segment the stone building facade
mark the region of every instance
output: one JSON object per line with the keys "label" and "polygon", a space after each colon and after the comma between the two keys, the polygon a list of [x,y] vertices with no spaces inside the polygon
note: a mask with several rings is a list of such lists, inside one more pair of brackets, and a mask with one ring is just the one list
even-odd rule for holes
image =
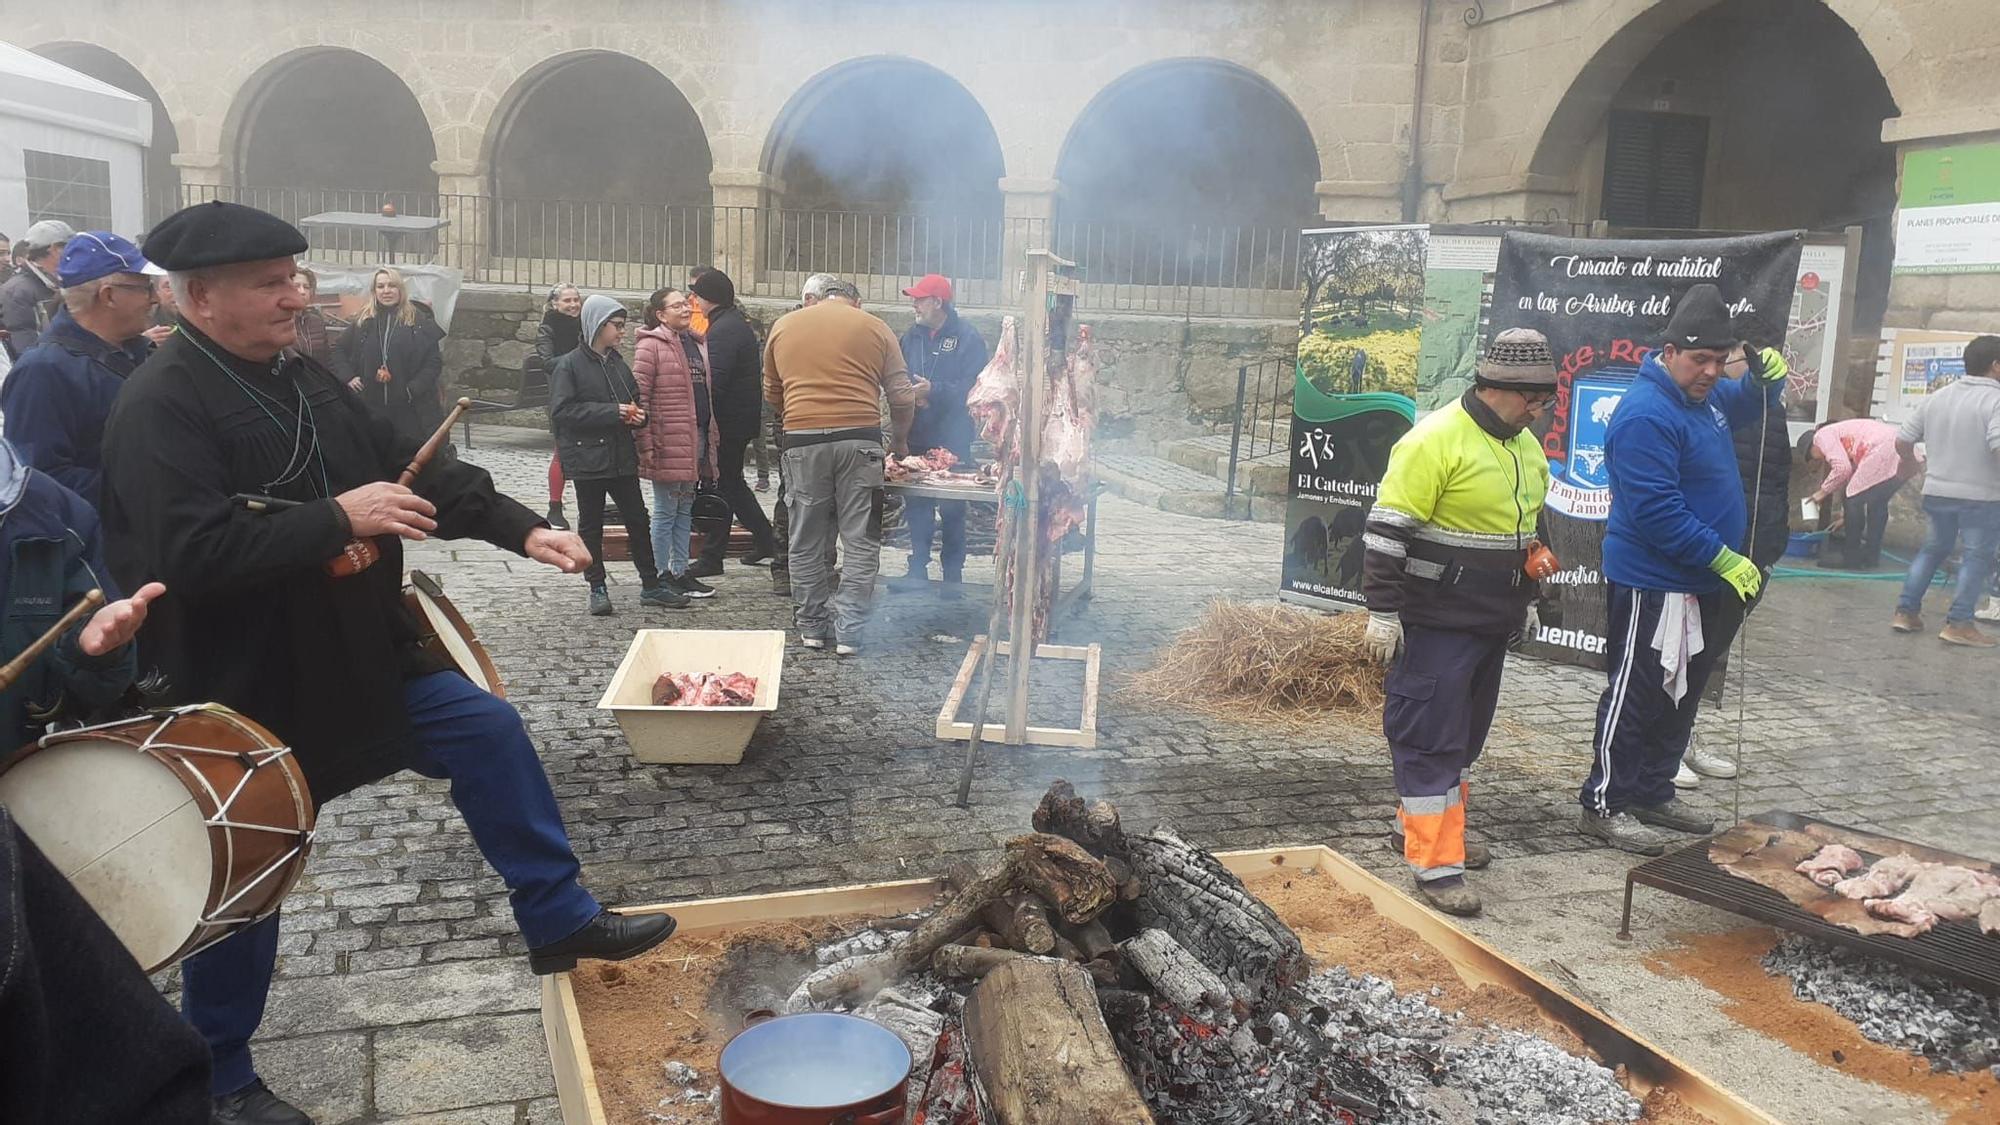
{"label": "stone building facade", "polygon": [[[1086,202],[1065,196],[1064,171],[1081,158],[1074,137],[1174,136],[1160,160],[1229,159],[1231,137],[1281,135],[1304,147],[1267,197],[1304,200],[1288,223],[1512,219],[1583,224],[1605,216],[1607,122],[1619,111],[1702,117],[1708,138],[1694,220],[1707,229],[1865,226],[1887,324],[1963,326],[2000,316],[2000,278],[1887,280],[1889,221],[1898,157],[1917,148],[2000,136],[2000,31],[1989,0],[939,0],[853,0],[842,5],[783,0],[328,0],[306,7],[243,0],[71,2],[12,6],[4,32],[13,41],[147,95],[160,109],[158,173],[193,191],[279,175],[285,144],[340,171],[398,162],[390,184],[294,184],[298,187],[405,187],[486,202],[524,179],[510,162],[538,149],[581,167],[576,193],[585,198],[629,165],[643,197],[655,165],[628,163],[663,150],[684,203],[763,209],[788,205],[784,168],[804,128],[854,104],[877,139],[952,105],[967,118],[941,134],[975,133],[1007,220],[1047,220]],[[1163,93],[1207,86],[1233,90],[1219,119],[1155,93],[1163,116],[1105,130],[1101,117],[1140,81]],[[1216,188],[1275,174],[1268,166],[1188,172],[1190,212],[1218,224],[1276,221],[1231,212],[1246,194]],[[565,83],[600,96],[580,110],[604,127],[601,151],[562,147],[580,131],[550,109]],[[913,96],[903,118],[895,98],[856,99],[871,80],[912,74],[951,97]],[[456,238],[482,239],[487,217],[468,212]],[[593,88],[578,77],[594,66],[605,84]]]}

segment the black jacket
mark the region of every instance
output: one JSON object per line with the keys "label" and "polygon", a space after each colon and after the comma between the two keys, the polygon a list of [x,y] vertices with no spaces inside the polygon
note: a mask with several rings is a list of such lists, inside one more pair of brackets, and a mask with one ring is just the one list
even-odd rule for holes
{"label": "black jacket", "polygon": [[[1745,495],[1746,517],[1754,516],[1753,525],[1749,526],[1744,555],[1761,568],[1773,567],[1783,555],[1789,540],[1790,479],[1793,453],[1785,411],[1773,407],[1765,412],[1761,427],[1754,421],[1733,431],[1733,438]],[[1759,475],[1760,452],[1762,462],[1761,481]]]}
{"label": "black jacket", "polygon": [[57,292],[31,268],[24,268],[0,286],[0,325],[11,334],[6,343],[10,358],[17,359],[37,342],[42,329],[53,315],[52,303]]}
{"label": "black jacket", "polygon": [[714,413],[723,443],[748,441],[757,435],[761,422],[763,395],[761,347],[755,330],[739,306],[718,309],[711,317],[706,339],[710,364],[710,381]]}
{"label": "black jacket", "polygon": [[[402,542],[391,535],[375,539],[382,558],[357,576],[334,579],[322,568],[352,536],[346,516],[332,497],[370,482],[395,480],[417,449],[317,363],[291,356],[274,365],[241,361],[185,323],[126,383],[106,426],[104,530],[112,573],[127,590],[155,578],[167,584],[139,638],[139,668],[161,670],[170,682],[163,703],[217,701],[250,716],[292,747],[319,803],[406,767],[415,746],[403,699],[405,680],[447,667],[418,647],[416,627],[402,605]],[[479,538],[521,555],[527,533],[544,521],[495,489],[487,472],[452,458],[435,458],[413,486],[437,507],[438,538]],[[303,391],[320,452],[290,482],[279,482],[299,445],[293,412]],[[237,493],[263,493],[305,502],[296,508],[258,516],[231,502]]]}
{"label": "black jacket", "polygon": [[209,1050],[199,1034],[163,999],[113,933],[0,806],[0,1057],[5,1059],[5,1080],[0,1082],[0,1122],[62,1122],[77,1125],[204,1125],[211,1120]]}
{"label": "black jacket", "polygon": [[570,480],[595,480],[638,476],[637,443],[632,429],[620,419],[618,405],[637,401],[637,384],[622,354],[614,347],[600,356],[581,346],[559,359],[551,375],[548,411],[562,469]]}
{"label": "black jacket", "polygon": [[[404,325],[396,317],[380,314],[357,322],[346,331],[335,351],[335,370],[343,380],[360,379],[362,400],[389,417],[400,435],[414,438],[419,445],[435,431],[444,417],[440,386],[443,364],[440,343],[443,335],[435,320],[419,311],[416,325]],[[377,382],[377,371],[386,364],[392,377],[389,383]]]}
{"label": "black jacket", "polygon": [[966,398],[989,358],[985,341],[975,327],[951,308],[948,318],[935,334],[920,324],[914,324],[901,336],[901,349],[911,376],[930,380],[931,386],[926,403],[916,413],[907,441],[911,452],[919,454],[933,448],[948,448],[963,461],[969,460],[975,430],[966,405]]}

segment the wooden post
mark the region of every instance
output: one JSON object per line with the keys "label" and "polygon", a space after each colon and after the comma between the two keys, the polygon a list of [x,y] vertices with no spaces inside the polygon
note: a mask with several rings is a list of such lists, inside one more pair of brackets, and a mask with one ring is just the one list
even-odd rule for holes
{"label": "wooden post", "polygon": [[1009,698],[1005,731],[1006,743],[1025,746],[1033,652],[1033,612],[1037,600],[1038,562],[1041,535],[1038,528],[1041,433],[1046,393],[1049,278],[1053,255],[1045,250],[1030,250],[1028,256],[1032,273],[1025,297],[1026,308],[1022,344],[1028,359],[1020,393],[1016,432],[1019,455],[1017,470],[1025,494],[1025,509],[1018,514],[1019,528],[1013,538],[1013,599],[1010,632]]}

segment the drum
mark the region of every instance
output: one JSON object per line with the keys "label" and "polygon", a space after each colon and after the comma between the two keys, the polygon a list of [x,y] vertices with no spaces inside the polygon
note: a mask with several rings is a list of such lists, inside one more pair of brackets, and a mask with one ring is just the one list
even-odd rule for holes
{"label": "drum", "polygon": [[67,877],[148,973],[159,970],[274,912],[304,869],[315,822],[315,807],[291,751],[255,722],[221,705],[200,704],[46,736],[18,752],[0,772],[0,800],[54,865]]}
{"label": "drum", "polygon": [[499,698],[505,698],[505,691],[496,667],[487,651],[444,593],[435,579],[421,571],[412,571],[404,593],[405,604],[418,626],[421,646],[454,665],[475,685]]}

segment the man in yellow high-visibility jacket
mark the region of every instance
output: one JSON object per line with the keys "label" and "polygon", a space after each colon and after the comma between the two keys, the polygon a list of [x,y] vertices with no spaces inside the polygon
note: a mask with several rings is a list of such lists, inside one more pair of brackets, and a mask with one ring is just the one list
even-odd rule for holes
{"label": "man in yellow high-visibility jacket", "polygon": [[1371,615],[1366,635],[1372,656],[1389,667],[1383,718],[1400,802],[1394,840],[1413,869],[1420,896],[1445,912],[1467,916],[1480,910],[1480,898],[1465,881],[1465,870],[1486,865],[1488,850],[1465,839],[1466,774],[1481,752],[1492,722],[1509,642],[1523,631],[1541,579],[1554,573],[1554,559],[1534,537],[1550,479],[1546,458],[1528,427],[1556,396],[1557,376],[1547,339],[1537,331],[1516,328],[1499,332],[1476,369],[1475,385],[1457,401],[1432,413],[1396,442],[1366,526],[1363,591]]}

